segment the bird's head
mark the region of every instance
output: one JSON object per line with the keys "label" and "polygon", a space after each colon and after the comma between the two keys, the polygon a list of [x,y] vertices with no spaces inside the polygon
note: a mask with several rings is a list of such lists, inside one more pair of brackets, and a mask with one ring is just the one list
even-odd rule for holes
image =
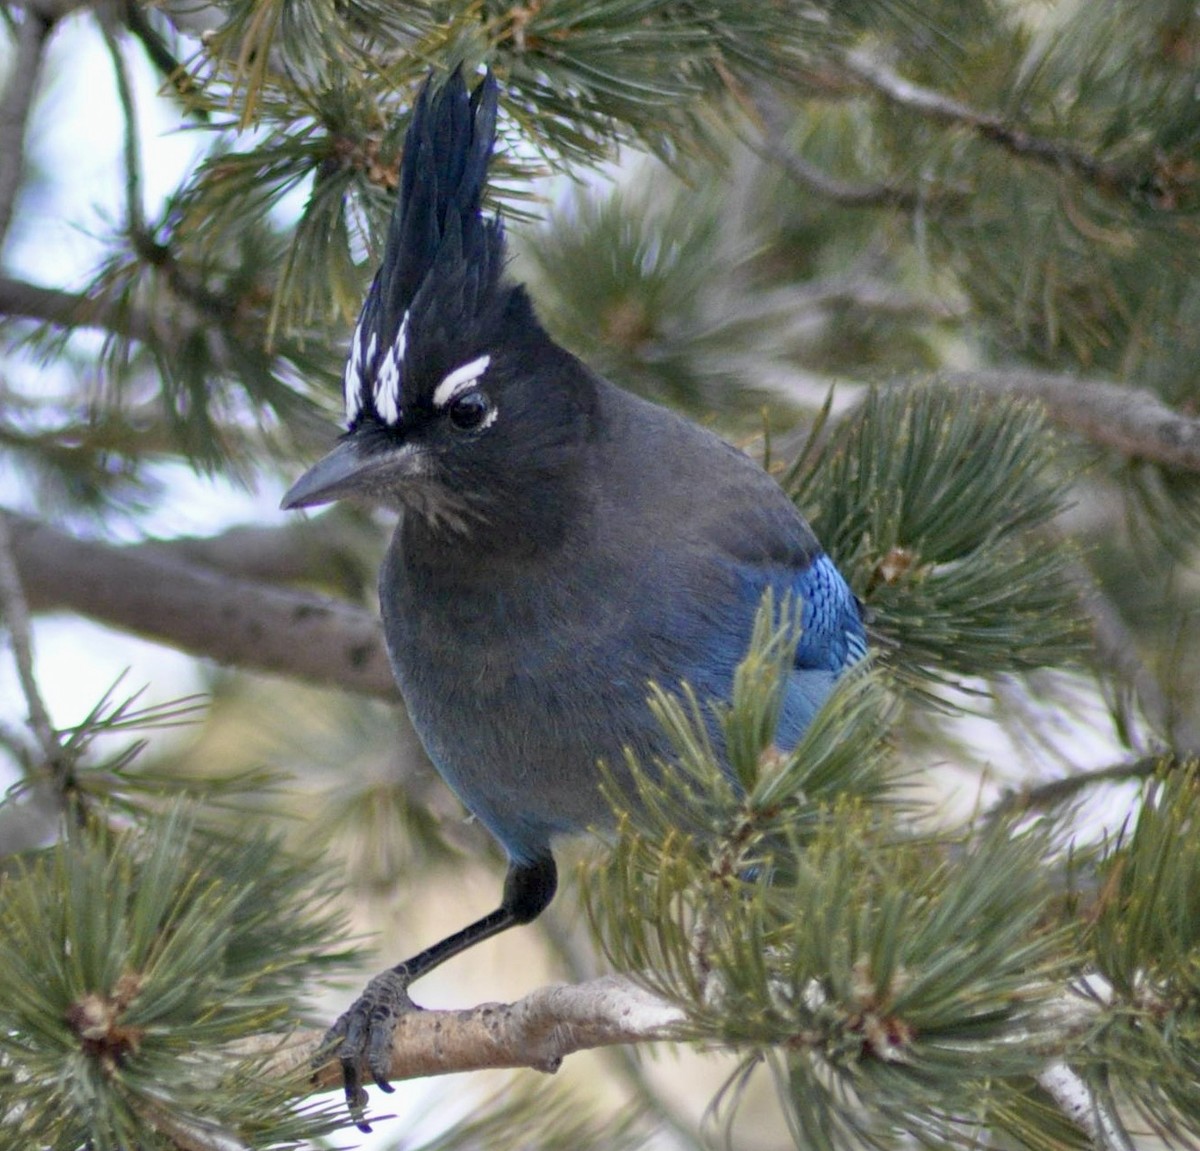
{"label": "bird's head", "polygon": [[348,430],[334,449],[293,484],[281,503],[285,509],[308,507],[351,497],[407,509],[435,528],[470,533],[537,499],[538,485],[568,470],[588,409],[581,367],[544,334],[523,287],[504,278],[505,242],[501,220],[483,215],[481,204],[496,133],[498,87],[490,72],[471,94],[457,69],[439,88],[427,81],[416,103],[404,144],[398,196],[382,258],[353,335],[343,383]]}

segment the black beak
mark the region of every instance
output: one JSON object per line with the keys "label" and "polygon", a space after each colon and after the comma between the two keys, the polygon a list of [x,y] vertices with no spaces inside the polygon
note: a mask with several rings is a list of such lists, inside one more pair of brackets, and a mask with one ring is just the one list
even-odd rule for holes
{"label": "black beak", "polygon": [[286,493],[281,502],[281,509],[290,510],[320,505],[346,498],[383,498],[405,480],[419,477],[424,469],[423,453],[413,444],[393,444],[365,443],[357,438],[346,438],[301,476]]}

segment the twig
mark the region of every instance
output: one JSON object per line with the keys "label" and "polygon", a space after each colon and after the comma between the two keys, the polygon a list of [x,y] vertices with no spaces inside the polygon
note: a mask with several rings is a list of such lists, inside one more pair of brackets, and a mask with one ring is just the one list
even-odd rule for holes
{"label": "twig", "polygon": [[295,590],[277,588],[164,556],[78,539],[49,526],[2,511],[31,611],[64,608],[228,665],[271,672],[390,700],[398,698],[376,615],[349,603]]}
{"label": "twig", "polygon": [[0,275],[0,314],[42,321],[67,327],[89,327],[103,329],[144,343],[161,344],[170,339],[183,343],[188,335],[134,306],[100,295],[89,296],[43,287]]}
{"label": "twig", "polygon": [[0,100],[0,249],[11,224],[24,166],[24,145],[27,125],[44,57],[45,46],[54,24],[53,16],[36,5],[25,5],[17,37],[16,52],[8,83]]}
{"label": "twig", "polygon": [[1098,1151],[1136,1151],[1133,1142],[1116,1115],[1101,1103],[1096,1094],[1082,1078],[1063,1062],[1050,1063],[1036,1077],[1039,1084],[1054,1100],[1062,1112],[1086,1133]]}
{"label": "twig", "polygon": [[[701,1142],[693,1125],[676,1103],[655,1087],[646,1074],[644,1063],[630,1045],[620,1044],[610,1048],[610,1054],[618,1073],[628,1086],[638,1107],[653,1115],[658,1126],[670,1131],[680,1147],[701,1148]],[[549,940],[558,959],[563,965],[569,978],[576,984],[595,978],[597,965],[594,949],[577,946],[577,936],[551,906],[549,914],[544,914],[538,921],[541,931]]]}
{"label": "twig", "polygon": [[170,247],[157,239],[148,228],[130,228],[129,236],[133,250],[144,261],[164,274],[167,283],[175,294],[224,327],[232,327],[236,322],[239,310],[236,302],[211,291],[199,278],[181,264]]}
{"label": "twig", "polygon": [[794,181],[810,191],[843,207],[862,208],[893,207],[905,210],[914,210],[921,205],[922,197],[920,192],[886,181],[874,183],[846,181],[830,174],[773,138],[767,138],[763,145],[763,153],[775,163]]}
{"label": "twig", "polygon": [[1200,472],[1200,420],[1179,414],[1146,390],[1075,376],[1018,369],[947,372],[939,376],[945,383],[973,388],[996,395],[1022,395],[1041,399],[1052,419],[1093,442],[1117,450],[1121,454],[1185,471]]}
{"label": "twig", "polygon": [[1109,670],[1132,690],[1150,727],[1161,736],[1170,740],[1171,747],[1181,755],[1200,754],[1200,734],[1187,718],[1177,716],[1159,680],[1138,655],[1139,646],[1116,606],[1103,592],[1092,575],[1081,562],[1068,567],[1068,576],[1075,585],[1081,605],[1091,622],[1098,665]]}
{"label": "twig", "polygon": [[51,770],[58,795],[65,795],[70,783],[68,759],[55,731],[37,683],[28,605],[15,557],[12,538],[7,520],[0,514],[0,605],[9,634],[17,673],[28,711],[29,723],[40,748],[45,764]]}
{"label": "twig", "polygon": [[[530,1068],[553,1074],[569,1053],[613,1045],[674,1039],[685,1018],[682,1010],[621,976],[607,976],[576,985],[546,986],[511,1004],[491,1003],[464,1010],[418,1010],[401,1018],[393,1043],[390,1078],[400,1080],[492,1068]],[[276,1049],[270,1072],[282,1076],[311,1065],[323,1034],[313,1031],[298,1033],[285,1047]],[[313,1086],[325,1091],[341,1082],[340,1067],[332,1061],[322,1067]],[[277,1044],[264,1042],[238,1046],[247,1054],[275,1049]]]}
{"label": "twig", "polygon": [[988,812],[988,819],[996,819],[1018,813],[1033,811],[1043,811],[1069,801],[1086,789],[1105,783],[1113,783],[1148,779],[1163,765],[1163,757],[1145,756],[1132,761],[1110,765],[1104,768],[1079,773],[1033,786],[1007,791]]}
{"label": "twig", "polygon": [[187,1119],[171,1114],[162,1108],[145,1109],[145,1117],[152,1128],[171,1141],[171,1145],[181,1151],[252,1151],[249,1146],[227,1130],[211,1124],[205,1125],[193,1118]]}
{"label": "twig", "polygon": [[118,295],[96,293],[85,295],[35,285],[0,275],[0,314],[46,322],[69,328],[96,328],[158,348],[186,345],[196,337],[203,338],[216,369],[236,374],[245,368],[229,344],[236,342],[254,344],[251,313],[239,320],[236,307],[210,292],[178,265],[168,248],[159,244],[142,229],[130,233],[137,254],[164,274],[172,291],[152,312]]}
{"label": "twig", "polygon": [[1171,740],[1171,752],[1160,755],[1144,755],[1132,760],[1026,787],[1006,791],[986,814],[992,820],[1023,812],[1048,810],[1071,801],[1082,792],[1098,785],[1147,779],[1160,769],[1167,754],[1183,757],[1200,753],[1200,739],[1187,721],[1176,722],[1166,696],[1157,678],[1137,654],[1138,646],[1116,607],[1097,585],[1095,579],[1082,563],[1074,563],[1067,568],[1068,577],[1075,586],[1081,607],[1091,622],[1097,664],[1133,691],[1150,729]]}
{"label": "twig", "polygon": [[904,78],[869,53],[860,49],[847,52],[842,59],[851,74],[893,103],[930,118],[971,128],[981,138],[994,142],[1012,153],[1052,167],[1069,170],[1105,191],[1144,194],[1162,179],[1162,172],[1142,173],[1102,160],[1071,142],[1042,137],[1015,126],[996,114],[982,112],[945,94],[922,87]]}
{"label": "twig", "polygon": [[[152,25],[137,0],[127,0],[121,13],[122,20],[132,35],[137,38],[150,61],[183,102],[184,111],[192,115],[202,122],[207,124],[209,117],[203,109],[191,106],[196,85],[183,64]],[[178,28],[183,24],[176,10],[181,6],[165,4],[158,8],[158,12]],[[198,22],[202,25],[195,34],[199,36],[213,17],[209,9],[197,9]]]}
{"label": "twig", "polygon": [[[1175,412],[1150,392],[1099,380],[1025,370],[980,370],[941,373],[940,380],[953,386],[972,388],[994,395],[1018,395],[1040,400],[1052,420],[1091,442],[1135,458],[1184,471],[1200,471],[1200,420]],[[1132,688],[1150,727],[1163,736],[1169,736],[1173,747],[1182,754],[1200,753],[1200,731],[1175,716],[1159,681],[1137,655],[1138,648],[1120,614],[1083,565],[1075,565],[1069,572],[1083,608],[1091,622],[1099,661]]]}
{"label": "twig", "polygon": [[803,158],[786,144],[787,127],[781,103],[776,92],[767,84],[758,84],[750,95],[750,101],[762,127],[761,154],[777,165],[794,181],[810,191],[841,206],[857,208],[894,207],[906,210],[915,210],[928,200],[922,190],[904,187],[888,181],[870,183],[841,180]]}
{"label": "twig", "polygon": [[101,19],[104,37],[113,65],[115,81],[123,116],[123,160],[125,171],[125,193],[127,222],[131,231],[142,232],[146,229],[142,200],[141,159],[137,126],[136,107],[125,60],[111,19]]}

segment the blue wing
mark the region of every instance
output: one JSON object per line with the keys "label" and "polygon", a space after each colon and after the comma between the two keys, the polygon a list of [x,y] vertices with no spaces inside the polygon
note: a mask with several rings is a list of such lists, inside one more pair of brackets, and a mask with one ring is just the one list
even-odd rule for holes
{"label": "blue wing", "polygon": [[779,746],[790,747],[797,742],[843,672],[866,655],[867,641],[859,602],[832,560],[824,553],[811,528],[775,481],[745,456],[698,429],[686,425],[689,438],[706,440],[672,456],[676,468],[681,457],[700,461],[696,475],[671,487],[677,507],[671,508],[676,523],[686,524],[701,559],[695,567],[702,571],[719,555],[718,566],[732,572],[737,591],[733,603],[713,604],[719,585],[689,587],[690,603],[704,602],[703,614],[712,620],[701,655],[687,671],[690,683],[712,698],[728,699],[735,665],[744,657],[750,624],[766,590],[771,589],[778,605],[787,600],[800,604],[802,629],[777,735]]}
{"label": "blue wing", "polygon": [[796,650],[794,669],[790,675],[777,740],[782,747],[792,746],[799,740],[842,673],[866,655],[867,643],[860,604],[829,557],[821,553],[799,574],[792,573],[790,586],[780,579],[771,581],[778,591],[790,591],[801,603],[801,637]]}
{"label": "blue wing", "polygon": [[866,637],[858,601],[829,557],[822,553],[794,580],[793,591],[802,601],[802,636],[797,648],[795,664],[797,669],[827,670],[838,674],[865,656],[867,649]]}

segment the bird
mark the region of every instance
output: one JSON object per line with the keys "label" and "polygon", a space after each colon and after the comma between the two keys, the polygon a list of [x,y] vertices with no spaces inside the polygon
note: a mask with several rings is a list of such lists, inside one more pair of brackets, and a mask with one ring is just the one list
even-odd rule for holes
{"label": "bird", "polygon": [[301,476],[282,499],[283,509],[308,508],[343,499],[366,500],[401,512],[378,577],[382,624],[392,669],[418,735],[441,777],[505,850],[508,866],[499,908],[377,976],[327,1034],[323,1049],[339,1061],[350,1111],[362,1124],[365,1072],[385,1091],[395,1023],[410,1009],[409,985],[464,949],[542,914],[556,892],[555,840],[612,821],[611,809],[601,790],[601,762],[619,787],[632,791],[627,755],[669,771],[672,749],[650,706],[651,683],[673,691],[688,685],[699,699],[727,700],[762,597],[794,598],[801,632],[787,679],[776,743],[793,747],[842,674],[868,652],[861,604],[790,498],[760,465],[707,429],[610,383],[553,340],[540,323],[526,287],[510,277],[503,219],[481,207],[498,130],[499,85],[490,69],[471,90],[460,66],[440,80],[431,74],[416,97],[402,152],[396,200],[382,254],[349,346],[343,382],[347,429],[332,450]]}

